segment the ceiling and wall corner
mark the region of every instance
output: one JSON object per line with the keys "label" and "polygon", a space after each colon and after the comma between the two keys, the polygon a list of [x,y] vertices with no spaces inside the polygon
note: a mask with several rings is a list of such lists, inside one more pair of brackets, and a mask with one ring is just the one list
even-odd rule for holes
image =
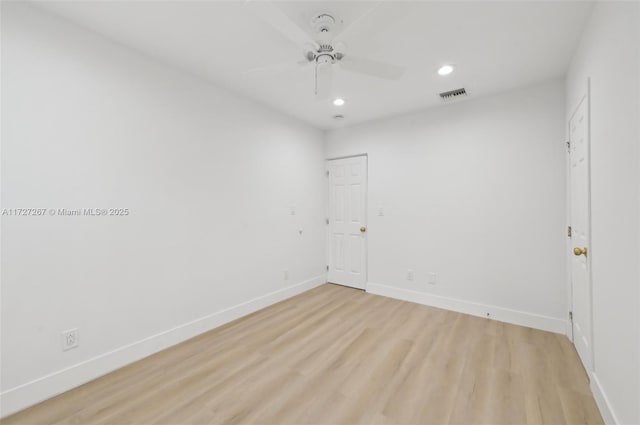
{"label": "ceiling and wall corner", "polygon": [[[241,1],[121,1],[56,1],[37,3],[42,7],[158,59],[204,77],[321,129],[338,128],[441,104],[438,93],[466,86],[471,97],[479,97],[564,76],[582,28],[592,6],[592,2],[484,1],[404,1],[384,2],[369,15],[360,20],[377,2],[355,2],[279,1],[274,3],[298,25],[311,31],[310,19],[316,12],[329,11],[347,24],[357,22],[344,41],[354,54],[408,67],[406,72],[399,81],[387,81],[342,70],[335,72],[333,94],[349,100],[339,111],[329,102],[319,102],[314,99],[313,67],[276,72],[245,74],[249,70],[267,65],[293,62],[303,60],[303,46],[295,45],[249,11]],[[444,78],[435,73],[443,63],[456,63],[455,72]],[[331,118],[338,113],[346,118],[338,121]]]}
{"label": "ceiling and wall corner", "polygon": [[[364,152],[368,153],[368,223],[369,289],[374,287],[378,293],[484,316],[563,333],[565,328],[567,299],[564,289],[565,196],[564,85],[561,78],[500,94],[326,132],[327,157],[340,157]],[[437,283],[430,283],[431,273],[437,274]],[[407,279],[407,269],[412,271],[412,279]]]}

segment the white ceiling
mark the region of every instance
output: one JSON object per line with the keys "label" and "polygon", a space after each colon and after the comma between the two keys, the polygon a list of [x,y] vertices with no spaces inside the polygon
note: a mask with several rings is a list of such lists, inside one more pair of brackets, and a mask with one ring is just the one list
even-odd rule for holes
{"label": "white ceiling", "polygon": [[[367,12],[351,29],[344,39],[350,53],[408,67],[401,80],[388,81],[339,69],[335,71],[333,93],[348,100],[345,106],[337,107],[328,102],[314,99],[314,70],[312,66],[296,67],[269,73],[245,73],[253,68],[302,60],[302,48],[293,43],[260,19],[241,1],[146,1],[57,1],[41,3],[46,9],[75,21],[120,42],[234,90],[322,129],[343,126],[440,104],[439,92],[462,87],[466,87],[470,98],[486,95],[564,75],[593,3],[578,1],[513,1],[509,2],[463,1],[389,1],[381,3],[361,1],[322,2],[312,1],[275,2],[276,6],[311,34],[310,19],[316,12],[328,12],[344,21],[345,27]],[[457,70],[447,78],[436,75],[438,65],[454,62]],[[341,123],[331,118],[338,112],[346,117]]]}

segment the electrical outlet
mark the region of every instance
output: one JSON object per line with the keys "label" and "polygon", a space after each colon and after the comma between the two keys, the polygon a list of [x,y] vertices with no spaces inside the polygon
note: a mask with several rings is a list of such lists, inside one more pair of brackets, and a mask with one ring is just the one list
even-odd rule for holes
{"label": "electrical outlet", "polygon": [[289,271],[288,269],[284,269],[283,272],[283,278],[284,280],[288,280],[289,278]]}
{"label": "electrical outlet", "polygon": [[290,208],[289,212],[291,216],[296,215],[296,207],[297,206],[294,205],[290,206]]}
{"label": "electrical outlet", "polygon": [[428,275],[428,284],[432,284],[433,285],[437,284],[437,273],[430,272]]}
{"label": "electrical outlet", "polygon": [[380,216],[384,216],[384,208],[379,206],[377,215]]}
{"label": "electrical outlet", "polygon": [[62,350],[65,351],[78,347],[79,343],[78,336],[78,328],[74,329],[67,330],[62,332],[61,337],[62,335]]}
{"label": "electrical outlet", "polygon": [[407,280],[412,281],[414,280],[414,271],[410,269],[408,270],[407,271]]}

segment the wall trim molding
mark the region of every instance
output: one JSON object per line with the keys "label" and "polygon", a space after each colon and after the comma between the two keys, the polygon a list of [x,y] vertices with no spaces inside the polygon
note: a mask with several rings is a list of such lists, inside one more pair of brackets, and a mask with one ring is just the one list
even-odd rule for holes
{"label": "wall trim molding", "polygon": [[591,380],[590,385],[591,391],[602,416],[605,424],[612,425],[616,425],[621,423],[616,416],[609,400],[595,372],[590,373]]}
{"label": "wall trim molding", "polygon": [[95,357],[0,393],[0,417],[5,417],[86,383],[120,368],[227,323],[326,283],[326,274],[324,274],[258,297],[151,336]]}
{"label": "wall trim molding", "polygon": [[566,335],[567,327],[567,321],[562,319],[550,317],[522,311],[514,310],[496,306],[488,305],[452,298],[435,295],[428,293],[409,290],[386,285],[369,282],[365,290],[369,293],[440,308],[480,317],[487,317],[488,312],[491,319],[513,324]]}

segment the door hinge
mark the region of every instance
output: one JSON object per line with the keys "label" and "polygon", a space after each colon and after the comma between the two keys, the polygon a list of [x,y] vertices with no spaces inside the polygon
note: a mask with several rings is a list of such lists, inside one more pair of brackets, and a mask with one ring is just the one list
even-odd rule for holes
{"label": "door hinge", "polygon": [[326,225],[329,225],[330,221],[329,222],[329,218],[326,218],[325,222],[326,220]]}
{"label": "door hinge", "polygon": [[329,177],[330,173],[330,171],[328,170],[326,170],[326,176]]}
{"label": "door hinge", "polygon": [[329,271],[329,265],[326,265],[326,270]]}
{"label": "door hinge", "polygon": [[571,238],[572,236],[572,228],[573,227],[569,226],[568,225],[567,236]]}
{"label": "door hinge", "polygon": [[573,312],[571,311],[569,311],[569,318],[572,322],[573,320]]}
{"label": "door hinge", "polygon": [[571,153],[570,152],[570,148],[571,144],[570,146],[570,141],[568,141],[566,142],[567,148],[567,152]]}

